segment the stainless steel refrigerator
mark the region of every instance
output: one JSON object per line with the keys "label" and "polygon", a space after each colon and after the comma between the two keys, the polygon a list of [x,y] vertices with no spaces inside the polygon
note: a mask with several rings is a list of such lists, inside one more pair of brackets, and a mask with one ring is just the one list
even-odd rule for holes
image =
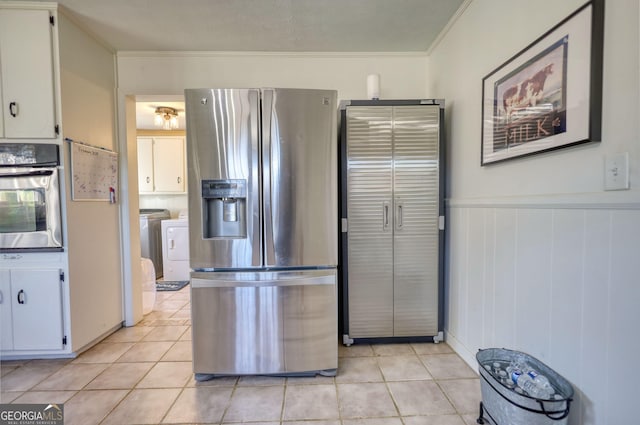
{"label": "stainless steel refrigerator", "polygon": [[337,238],[337,92],[325,90],[279,89],[186,89],[185,93],[188,167],[193,365],[197,380],[207,379],[214,375],[281,374],[316,374],[335,375],[337,367]]}

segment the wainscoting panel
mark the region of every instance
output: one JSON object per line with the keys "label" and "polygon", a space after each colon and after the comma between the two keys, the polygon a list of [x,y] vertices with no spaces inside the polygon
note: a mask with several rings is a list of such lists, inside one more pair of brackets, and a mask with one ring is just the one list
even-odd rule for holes
{"label": "wainscoting panel", "polygon": [[619,208],[601,204],[560,207],[530,203],[523,205],[467,205],[459,202],[449,206],[449,230],[447,244],[446,336],[449,343],[472,367],[476,368],[475,354],[480,348],[503,347],[524,351],[540,359],[572,382],[576,392],[570,424],[620,424],[630,417],[638,417],[633,376],[638,377],[640,353],[640,332],[636,329],[640,322],[640,208],[626,205]]}

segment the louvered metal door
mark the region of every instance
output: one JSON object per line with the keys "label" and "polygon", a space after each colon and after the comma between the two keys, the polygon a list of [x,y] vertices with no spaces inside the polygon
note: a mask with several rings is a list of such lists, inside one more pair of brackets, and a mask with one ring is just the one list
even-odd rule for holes
{"label": "louvered metal door", "polygon": [[407,336],[430,336],[438,334],[439,194],[439,155],[440,109],[438,105],[430,106],[353,106],[346,109],[348,245],[348,280],[349,338],[373,338]]}
{"label": "louvered metal door", "polygon": [[349,216],[348,248],[349,268],[348,272],[349,286],[349,323],[351,336],[359,338],[393,336],[393,244],[392,189],[393,180],[392,163],[392,107],[354,107],[347,109],[347,200]]}
{"label": "louvered metal door", "polygon": [[439,106],[401,106],[393,109],[394,197],[394,336],[436,335],[438,322],[438,280],[439,154],[438,150],[439,132]]}

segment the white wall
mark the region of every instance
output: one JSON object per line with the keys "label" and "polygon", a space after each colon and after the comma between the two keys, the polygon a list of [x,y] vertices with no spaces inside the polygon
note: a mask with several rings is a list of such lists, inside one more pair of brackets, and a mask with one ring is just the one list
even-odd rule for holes
{"label": "white wall", "polygon": [[[635,386],[639,373],[635,364],[640,355],[637,325],[640,321],[640,263],[640,188],[639,73],[638,0],[610,0],[606,3],[605,26],[603,121],[602,141],[487,166],[480,167],[481,90],[483,77],[584,3],[580,1],[474,0],[429,57],[429,91],[447,100],[447,133],[449,149],[446,331],[449,343],[475,368],[475,353],[479,348],[504,347],[525,351],[539,358],[572,382],[577,393],[570,424],[616,425],[636,422]],[[617,152],[629,152],[632,190],[604,192],[604,155]]]}
{"label": "white wall", "polygon": [[166,195],[142,194],[139,198],[139,208],[141,209],[145,208],[150,209],[160,208],[169,210],[172,218],[178,218],[180,212],[188,209],[188,195],[184,194],[176,195]]}
{"label": "white wall", "polygon": [[[69,287],[72,351],[78,351],[117,326],[122,322],[122,299],[121,268],[118,205],[105,202],[81,202],[71,200],[70,181],[69,150],[67,144],[63,145],[66,188],[66,245],[69,259],[68,283]],[[114,55],[82,31],[63,14],[59,14],[60,71],[62,115],[62,136],[94,145],[117,151],[115,135],[115,68]]]}
{"label": "white wall", "polygon": [[[638,2],[633,0],[608,1],[606,9],[603,120],[603,138],[601,143],[588,144],[480,168],[481,87],[484,77],[585,2],[581,0],[557,2],[546,0],[532,5],[529,1],[475,0],[466,10],[429,58],[429,91],[440,97],[446,95],[450,128],[450,157],[455,165],[449,180],[451,195],[457,199],[534,195],[566,195],[587,194],[587,201],[591,202],[594,195],[601,199],[626,200],[640,192],[640,144],[636,143],[638,135],[638,12]],[[604,154],[629,151],[631,163],[631,181],[632,193],[603,193]]]}
{"label": "white wall", "polygon": [[425,74],[426,56],[414,54],[335,54],[205,53],[190,52],[176,53],[135,53],[119,52],[118,57],[118,82],[120,90],[128,94],[182,94],[185,88],[226,87],[277,87],[334,89],[339,91],[339,99],[366,99],[366,76],[372,73],[380,73],[381,98],[411,98],[427,96]]}

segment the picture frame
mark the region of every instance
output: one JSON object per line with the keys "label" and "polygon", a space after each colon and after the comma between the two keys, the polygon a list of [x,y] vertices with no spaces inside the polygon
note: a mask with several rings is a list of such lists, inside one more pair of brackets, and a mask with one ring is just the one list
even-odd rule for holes
{"label": "picture frame", "polygon": [[591,0],[585,4],[482,79],[482,107],[481,166],[585,143],[601,140],[602,101],[602,76],[604,13],[604,0]]}

